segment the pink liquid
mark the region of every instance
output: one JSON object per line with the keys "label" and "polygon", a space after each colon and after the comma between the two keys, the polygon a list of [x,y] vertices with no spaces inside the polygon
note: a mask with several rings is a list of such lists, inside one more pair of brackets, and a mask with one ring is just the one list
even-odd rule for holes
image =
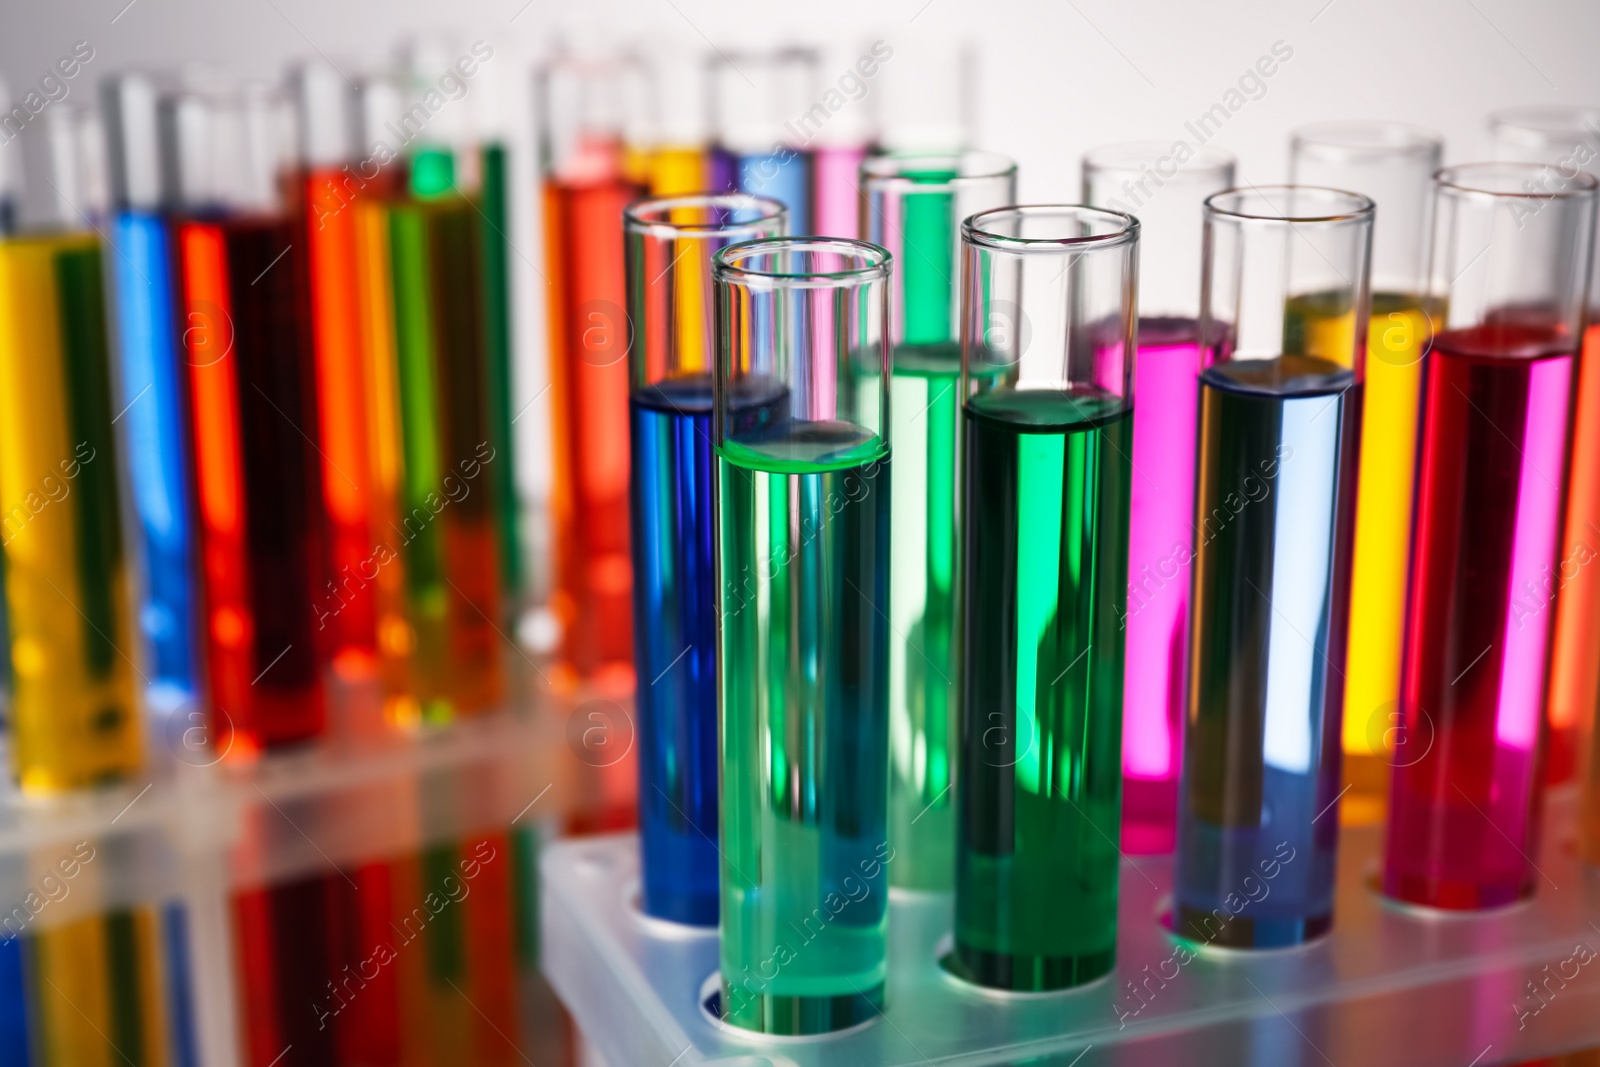
{"label": "pink liquid", "polygon": [[1384,871],[1384,892],[1397,899],[1440,908],[1471,909],[1505,905],[1534,891],[1542,787],[1539,774],[1541,721],[1554,615],[1546,584],[1558,566],[1563,473],[1576,342],[1547,327],[1510,322],[1439,334],[1424,371],[1417,488],[1400,707]]}
{"label": "pink liquid", "polygon": [[1194,520],[1194,479],[1199,360],[1196,322],[1185,318],[1141,319],[1135,373],[1133,447],[1124,694],[1122,848],[1132,854],[1171,852],[1174,845],[1186,683],[1185,658]]}
{"label": "pink liquid", "polygon": [[813,216],[813,231],[814,235],[853,239],[860,239],[860,216],[859,169],[867,150],[865,146],[826,146],[815,149],[813,153],[815,206]]}

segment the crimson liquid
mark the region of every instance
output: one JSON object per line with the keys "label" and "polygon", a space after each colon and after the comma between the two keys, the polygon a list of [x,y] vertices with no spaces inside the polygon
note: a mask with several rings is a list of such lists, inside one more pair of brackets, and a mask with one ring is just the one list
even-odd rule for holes
{"label": "crimson liquid", "polygon": [[1383,890],[1399,900],[1441,908],[1470,909],[1507,904],[1532,892],[1538,841],[1542,712],[1554,611],[1551,593],[1558,581],[1564,471],[1577,340],[1529,315],[1518,313],[1438,335],[1424,371],[1412,555],[1400,704],[1393,718],[1395,761]]}

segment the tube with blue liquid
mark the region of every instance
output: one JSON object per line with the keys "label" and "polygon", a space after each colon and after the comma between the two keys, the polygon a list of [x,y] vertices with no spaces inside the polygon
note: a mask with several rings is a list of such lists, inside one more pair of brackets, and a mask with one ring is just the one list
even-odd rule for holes
{"label": "tube with blue liquid", "polygon": [[710,160],[711,189],[737,191],[778,201],[789,210],[789,233],[813,233],[814,165],[808,132],[794,123],[818,98],[818,59],[814,52],[803,49],[786,49],[771,53],[747,55],[714,61],[712,68],[715,145]]}
{"label": "tube with blue liquid", "polygon": [[636,674],[640,683],[636,699],[641,743],[639,811],[643,865],[642,909],[653,917],[699,925],[715,925],[718,915],[718,774],[712,436],[714,313],[710,257],[732,243],[782,235],[786,211],[777,201],[734,193],[656,197],[633,204],[624,215],[629,316],[635,331],[630,351],[631,507]]}

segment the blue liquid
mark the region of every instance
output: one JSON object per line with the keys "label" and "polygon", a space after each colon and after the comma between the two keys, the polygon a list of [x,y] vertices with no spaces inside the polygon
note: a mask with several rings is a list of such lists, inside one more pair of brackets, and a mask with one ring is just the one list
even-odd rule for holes
{"label": "blue liquid", "polygon": [[165,991],[169,1043],[174,1067],[199,1067],[200,1061],[197,1044],[186,906],[174,901],[164,906],[161,927],[166,955],[166,982]]}
{"label": "blue liquid", "polygon": [[814,181],[812,154],[802,149],[781,148],[776,152],[736,153],[717,146],[712,152],[711,165],[712,185],[714,189],[736,191],[774,199],[788,207],[788,233],[805,236],[812,232],[812,192]]}
{"label": "blue liquid", "polygon": [[123,409],[133,504],[139,522],[146,588],[138,617],[149,648],[152,682],[188,694],[195,692],[194,587],[190,564],[190,493],[185,470],[185,428],[178,330],[176,326],[167,223],[158,216],[124,211],[115,218],[112,242],[118,254],[108,256],[114,271]]}
{"label": "blue liquid", "polygon": [[1332,919],[1345,645],[1361,390],[1347,370],[1312,356],[1218,363],[1201,374],[1189,697],[1177,845],[1176,926],[1181,936],[1229,947],[1276,947],[1300,943],[1327,931]]}
{"label": "blue liquid", "polygon": [[[714,574],[712,387],[710,375],[692,374],[636,390],[630,400],[635,643],[640,750],[640,821],[644,871],[642,908],[651,916],[698,925],[715,925],[718,918],[718,776],[716,658],[716,588]],[[735,418],[755,424],[772,420],[777,396],[770,393],[735,408]]]}
{"label": "blue liquid", "polygon": [[29,1038],[29,984],[22,939],[7,934],[0,937],[0,1067],[28,1067],[32,1061]]}

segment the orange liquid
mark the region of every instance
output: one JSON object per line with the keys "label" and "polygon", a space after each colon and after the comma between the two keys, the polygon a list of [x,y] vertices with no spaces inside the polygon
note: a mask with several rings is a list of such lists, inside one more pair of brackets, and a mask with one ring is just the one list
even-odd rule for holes
{"label": "orange liquid", "polygon": [[[1580,732],[1590,726],[1600,694],[1600,323],[1587,328],[1581,355],[1569,466],[1567,512],[1561,559],[1551,669],[1546,779],[1551,785],[1570,779],[1576,771]],[[1535,593],[1535,604],[1548,593]]]}
{"label": "orange liquid", "polygon": [[614,176],[584,182],[548,181],[545,192],[550,310],[555,476],[552,502],[556,524],[557,582],[552,604],[564,625],[564,661],[574,676],[625,689],[632,677],[631,569],[629,550],[629,512],[628,345],[621,213],[639,194],[638,186]]}
{"label": "orange liquid", "polygon": [[318,604],[318,625],[326,631],[335,664],[360,671],[369,670],[376,650],[376,612],[373,585],[364,575],[373,568],[374,534],[371,520],[366,391],[362,367],[360,290],[358,286],[356,189],[340,168],[314,170],[304,179],[311,318],[318,392],[323,495],[328,531],[329,566],[332,575]]}

